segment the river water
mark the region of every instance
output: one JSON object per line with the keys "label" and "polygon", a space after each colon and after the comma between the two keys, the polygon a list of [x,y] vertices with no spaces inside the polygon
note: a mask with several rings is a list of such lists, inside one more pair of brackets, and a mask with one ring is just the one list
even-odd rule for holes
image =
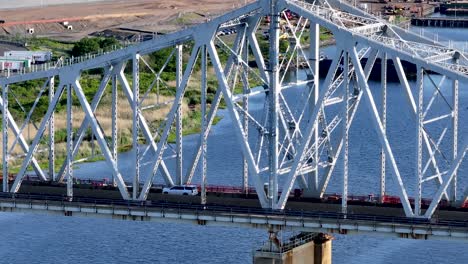
{"label": "river water", "polygon": [[[267,231],[260,229],[252,229],[198,226],[173,223],[159,223],[131,222],[93,218],[76,218],[10,213],[2,213],[0,217],[0,233],[3,237],[0,241],[0,263],[218,263],[252,263],[252,249],[259,247],[267,237]],[[374,236],[346,236],[336,235],[333,244],[333,263],[465,263],[468,258],[468,247],[466,243],[449,241],[422,241]],[[372,126],[366,104],[361,104],[350,134],[350,193],[365,194],[378,192],[379,154],[378,140]],[[208,159],[208,183],[241,186],[241,158],[239,146],[232,131],[231,120],[227,112],[223,110],[220,114],[224,117],[212,130],[209,140]],[[406,183],[411,183],[415,156],[411,137],[415,132],[414,122],[410,119],[409,110],[401,89],[394,83],[388,85],[389,113],[388,122],[390,141],[394,143],[394,152]],[[110,173],[104,162],[96,162],[91,164],[81,164],[75,170],[75,176],[85,178],[100,178],[109,177]],[[468,97],[467,84],[460,84],[460,137],[467,135],[468,129],[467,117],[468,113]],[[453,45],[463,45],[463,41],[468,40],[468,30],[439,30],[425,29],[425,32],[439,33],[448,39],[453,36]],[[119,166],[124,175],[130,175],[134,165],[131,153],[122,153],[119,157]],[[184,137],[184,144],[188,157],[193,151],[198,135]],[[262,99],[258,97],[250,101],[253,115],[261,109]],[[371,88],[378,103],[380,96],[379,83],[371,83]],[[328,192],[340,191],[338,181],[332,179]],[[389,171],[388,189],[390,193],[397,193]],[[287,97],[298,96],[300,90],[288,91]],[[466,175],[467,166],[461,166],[459,175]],[[467,179],[460,178],[460,186],[467,186]],[[334,178],[339,179],[341,168],[337,167]],[[333,47],[325,49],[325,53],[333,54]],[[436,108],[443,109],[443,103],[438,102]],[[168,168],[173,168],[173,163],[168,162]],[[447,149],[447,142],[440,149]],[[197,174],[194,181],[200,182]],[[426,97],[430,96],[431,91],[427,91]],[[429,186],[426,191],[434,190]],[[414,32],[419,32],[417,28],[413,28]],[[452,94],[448,93],[448,101]],[[434,131],[441,128],[435,126]],[[187,159],[184,166],[188,165]],[[410,193],[414,190],[409,188]]]}

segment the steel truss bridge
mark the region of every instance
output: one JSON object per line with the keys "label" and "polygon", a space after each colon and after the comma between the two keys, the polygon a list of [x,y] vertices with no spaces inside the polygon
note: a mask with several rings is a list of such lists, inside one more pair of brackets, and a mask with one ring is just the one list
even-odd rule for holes
{"label": "steel truss bridge", "polygon": [[[342,2],[330,0],[308,2],[296,0],[259,0],[204,23],[123,48],[84,57],[66,59],[18,72],[5,73],[0,77],[2,121],[3,192],[18,193],[29,167],[42,181],[66,182],[68,196],[73,197],[73,162],[89,128],[95,137],[123,200],[145,201],[157,175],[162,175],[166,185],[190,184],[198,168],[201,172],[202,203],[206,203],[207,140],[220,104],[224,100],[244,159],[243,184],[246,191],[250,180],[253,184],[262,208],[284,209],[290,193],[297,184],[308,196],[323,197],[332,176],[341,183],[341,212],[347,214],[348,172],[349,132],[359,108],[366,108],[380,143],[381,151],[380,195],[386,195],[386,171],[390,170],[406,217],[431,219],[441,199],[460,204],[461,196],[456,190],[466,190],[467,186],[457,186],[461,175],[456,172],[464,159],[468,144],[468,133],[459,130],[459,86],[468,82],[468,59],[466,54],[406,31]],[[394,148],[399,144],[387,133],[387,61],[392,61],[398,76],[399,84],[410,108],[415,134],[405,136],[413,138],[415,166],[410,183],[403,181],[403,176],[394,154]],[[191,78],[197,80],[201,95],[201,132],[194,156],[185,155],[182,142],[183,124],[182,103]],[[131,110],[133,146],[135,169],[130,175],[122,175],[117,165],[119,92],[123,93]],[[13,102],[15,84],[27,82],[32,80],[43,80],[42,88],[30,90],[37,93],[36,102],[25,111],[24,119],[13,118],[7,103]],[[56,168],[55,116],[59,100],[66,100],[67,124],[66,158],[60,168]],[[336,53],[324,79],[319,79],[320,61],[319,45],[320,27],[329,30],[336,40]],[[162,89],[171,89],[161,76],[169,71],[166,64],[176,59],[176,86],[173,98],[149,104],[147,99]],[[41,98],[49,103],[47,110],[37,127],[37,133],[31,142],[25,139],[25,130]],[[112,130],[106,134],[96,113],[106,92],[111,98]],[[91,98],[85,95],[82,83],[82,73],[94,70],[101,79],[99,89]],[[381,62],[381,98],[376,99],[369,87],[369,76],[379,57]],[[268,56],[262,53],[257,37],[261,21],[266,16],[270,16]],[[152,69],[144,56],[165,48],[173,49],[161,69]],[[300,61],[305,62],[306,80],[287,82],[285,73]],[[169,105],[168,113],[156,128],[149,118],[145,110]],[[253,115],[249,108],[249,97],[264,96],[264,105],[261,116]],[[207,103],[208,73],[216,76],[216,92],[211,104]],[[401,61],[407,61],[416,65],[416,83],[410,83]],[[12,182],[7,177],[11,160],[20,160],[21,168]],[[428,185],[437,186],[428,198],[432,200],[427,208],[422,208],[422,196]],[[143,70],[151,71],[155,81],[148,85],[141,85],[140,75]],[[151,154],[149,175],[140,175],[142,158]],[[280,57],[280,30],[288,33],[288,47]],[[294,23],[285,16],[286,23],[280,25],[281,15],[286,9],[300,16]],[[301,97],[290,98],[284,95],[286,90],[303,86]],[[73,114],[84,113],[85,117],[79,127],[73,127]],[[49,157],[48,169],[36,160],[39,153]],[[447,110],[433,109],[434,102],[442,98]],[[169,171],[166,164],[169,159],[175,159],[176,171]],[[227,29],[232,29],[232,42],[220,35]],[[15,145],[21,146],[24,155],[12,155]],[[189,170],[184,171],[181,164],[184,159],[190,160]],[[173,130],[176,136],[174,145],[167,143]],[[344,173],[333,173],[337,165],[342,166]],[[133,184],[127,184],[123,178],[133,178]],[[257,67],[251,67],[250,60],[255,60]],[[81,109],[72,108],[73,100]],[[448,141],[449,149],[440,147]],[[423,96],[428,89],[432,96]],[[367,58],[367,63],[361,63],[361,58]],[[139,148],[139,140],[145,143]],[[184,63],[184,54],[189,56]]]}

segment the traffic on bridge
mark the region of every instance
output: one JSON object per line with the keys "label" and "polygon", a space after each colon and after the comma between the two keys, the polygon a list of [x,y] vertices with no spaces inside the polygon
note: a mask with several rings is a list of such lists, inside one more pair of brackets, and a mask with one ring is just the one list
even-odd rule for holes
{"label": "traffic on bridge", "polygon": [[[468,239],[468,182],[465,155],[468,148],[468,127],[460,120],[467,120],[462,95],[468,83],[468,54],[403,29],[342,1],[258,0],[214,18],[206,16],[202,23],[125,45],[113,45],[108,49],[78,57],[63,57],[30,67],[0,72],[2,127],[2,187],[0,207],[3,211],[38,212],[70,216],[107,216],[114,219],[153,221],[191,222],[200,225],[218,224],[266,228],[270,234],[270,242],[274,244],[277,227],[301,231],[345,234],[375,233],[422,239]],[[78,163],[102,161],[107,170],[99,175],[109,180],[85,180],[76,174]],[[240,188],[209,185],[210,179],[236,175]],[[223,125],[233,137],[215,140],[214,127],[223,116],[228,121]],[[325,65],[322,54],[321,38],[333,38],[335,45]],[[34,94],[34,100],[23,104],[17,93]],[[224,151],[217,157],[210,156],[212,146]],[[371,72],[378,72],[378,82],[370,80]],[[352,188],[358,188],[362,193],[351,195]],[[31,126],[35,129],[32,137],[26,132]],[[217,167],[216,173],[208,173],[208,167]],[[236,161],[230,151],[240,153]]]}

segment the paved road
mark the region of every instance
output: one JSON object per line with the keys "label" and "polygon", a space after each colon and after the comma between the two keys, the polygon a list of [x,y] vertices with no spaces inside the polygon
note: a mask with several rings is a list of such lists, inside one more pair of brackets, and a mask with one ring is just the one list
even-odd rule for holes
{"label": "paved road", "polygon": [[0,0],[0,10],[9,9],[21,8],[28,7],[37,7],[51,5],[69,4],[74,3],[81,3],[105,1],[117,1],[115,0],[17,0],[13,1],[9,0]]}
{"label": "paved road", "polygon": [[[240,195],[216,193],[218,194],[209,194],[208,199],[209,203],[230,208],[241,206],[243,208],[260,209],[258,199],[252,195],[247,198]],[[347,211],[351,214],[365,215],[375,217],[381,217],[391,219],[404,217],[404,213],[402,208],[392,207],[382,207],[374,205],[368,205],[350,204]],[[336,204],[306,201],[294,201],[290,200],[287,204],[287,210],[298,212],[318,212],[329,213],[339,216],[341,211],[341,204]],[[121,200],[119,190],[94,189],[93,187],[84,185],[75,185],[74,192],[75,198],[79,197],[90,200],[112,201],[112,203]],[[200,196],[190,196],[168,195],[160,193],[150,192],[148,199],[154,202],[173,203],[185,205],[196,206],[200,203]],[[41,194],[47,196],[59,196],[65,194],[66,190],[64,186],[43,186],[42,184],[34,185],[22,184],[20,192],[24,194]],[[467,211],[459,211],[437,210],[436,214],[433,218],[443,221],[464,221],[464,225],[468,225]],[[6,196],[11,194],[2,194]]]}
{"label": "paved road", "polygon": [[70,201],[62,195],[52,195],[38,194],[40,195],[16,193],[16,194],[0,192],[0,199],[5,201],[24,200],[29,200],[29,202],[41,200],[48,204],[51,202],[70,202],[70,204],[84,204],[113,206],[136,207],[147,209],[156,208],[170,210],[177,210],[179,214],[181,210],[209,213],[208,212],[218,213],[273,216],[303,218],[322,218],[335,219],[338,221],[352,220],[371,221],[379,223],[394,223],[418,225],[426,225],[446,227],[468,228],[468,223],[467,219],[457,220],[434,219],[432,220],[417,218],[409,218],[402,216],[390,216],[375,214],[349,213],[345,215],[339,212],[325,211],[316,211],[287,209],[281,211],[244,206],[241,204],[235,205],[213,204],[202,205],[194,203],[159,201],[144,202],[140,201],[128,201],[117,199],[110,199],[79,197],[75,197]]}
{"label": "paved road", "polygon": [[2,43],[0,41],[0,57],[3,56],[3,55],[5,51],[16,50],[26,50],[26,48],[18,46]]}

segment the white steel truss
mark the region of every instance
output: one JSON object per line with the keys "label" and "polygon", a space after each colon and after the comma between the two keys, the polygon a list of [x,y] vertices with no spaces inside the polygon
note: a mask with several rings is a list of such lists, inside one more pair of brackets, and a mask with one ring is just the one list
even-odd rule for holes
{"label": "white steel truss", "polygon": [[[109,52],[69,59],[18,72],[9,72],[0,77],[2,121],[3,192],[18,192],[30,165],[41,180],[67,181],[67,196],[73,197],[73,163],[88,128],[97,142],[123,199],[146,200],[158,171],[167,185],[192,183],[198,167],[201,171],[202,203],[206,203],[208,137],[221,102],[225,102],[243,157],[243,189],[248,193],[249,181],[253,182],[261,207],[284,210],[291,192],[296,187],[302,188],[306,196],[323,197],[338,162],[343,165],[343,176],[335,179],[341,182],[343,214],[347,212],[349,148],[354,147],[348,136],[359,106],[365,103],[381,147],[379,184],[381,202],[386,194],[386,172],[391,171],[406,216],[430,218],[442,198],[457,203],[457,171],[464,158],[468,145],[468,135],[458,129],[458,92],[460,84],[468,82],[468,60],[466,54],[415,35],[340,1],[259,0],[202,24]],[[416,168],[413,175],[404,175],[413,178],[410,189],[396,161],[393,142],[389,139],[387,129],[387,63],[392,61],[411,110],[410,115],[417,129],[414,140]],[[194,156],[184,154],[183,136],[183,100],[194,69],[201,63],[201,132]],[[132,111],[132,142],[136,170],[130,175],[123,175],[118,166],[118,91],[120,87]],[[15,119],[9,110],[13,85],[32,80],[44,80],[32,109],[25,109],[26,118]],[[65,93],[67,97],[67,156],[59,171],[55,171],[55,134],[54,117],[59,100]],[[176,59],[174,96],[169,101],[145,106],[146,99],[162,87],[170,87],[161,77],[171,59]],[[336,53],[328,67],[325,80],[319,78],[320,68],[319,37],[321,28],[327,29],[336,40]],[[26,141],[23,131],[42,96],[48,96],[48,108],[37,129],[37,133],[31,142]],[[111,135],[106,135],[95,114],[110,82],[112,124]],[[97,91],[91,98],[85,94],[81,83],[83,71],[101,69],[101,82]],[[24,152],[20,169],[11,185],[8,180],[10,153],[17,142]],[[142,112],[162,105],[171,106],[160,127],[154,128]],[[380,59],[382,100],[376,100],[367,80]],[[173,48],[161,69],[152,69],[144,56],[166,48]],[[450,82],[452,99],[445,101],[448,111],[435,114],[432,107],[436,98],[446,98],[443,82]],[[262,50],[259,42],[261,21],[264,16],[270,16],[268,51]],[[73,128],[72,95],[76,96],[85,117],[75,134]],[[422,208],[423,188],[427,182],[435,182],[438,189],[432,194],[429,209]],[[401,61],[413,62],[417,70],[417,81],[412,88]],[[264,96],[264,106],[260,115],[249,110],[249,97]],[[216,75],[217,89],[209,105],[207,72],[211,69]],[[48,151],[49,165],[47,174],[41,169],[35,155],[43,148]],[[155,80],[148,86],[140,83],[140,71],[148,67]],[[141,161],[150,154],[148,175],[141,175]],[[234,29],[235,39],[226,40],[220,32],[227,29]],[[294,98],[286,96],[287,90],[301,88],[301,96]],[[176,158],[174,172],[167,170],[166,159]],[[429,128],[434,122],[446,124],[439,132]],[[307,73],[307,80],[297,78],[300,66]],[[450,154],[440,147],[448,139],[451,143]],[[295,23],[286,16],[285,9],[297,15]],[[296,79],[287,81],[286,73],[296,70]],[[168,142],[171,132],[175,132],[175,147]],[[286,40],[287,48],[280,52],[280,42]],[[424,96],[424,89],[431,89],[429,101]],[[184,172],[183,159],[188,159],[190,166]],[[188,61],[184,61],[183,53],[188,49]],[[441,76],[440,82],[434,79],[434,73]],[[257,66],[251,66],[250,56]],[[286,23],[280,24],[282,15]]]}

